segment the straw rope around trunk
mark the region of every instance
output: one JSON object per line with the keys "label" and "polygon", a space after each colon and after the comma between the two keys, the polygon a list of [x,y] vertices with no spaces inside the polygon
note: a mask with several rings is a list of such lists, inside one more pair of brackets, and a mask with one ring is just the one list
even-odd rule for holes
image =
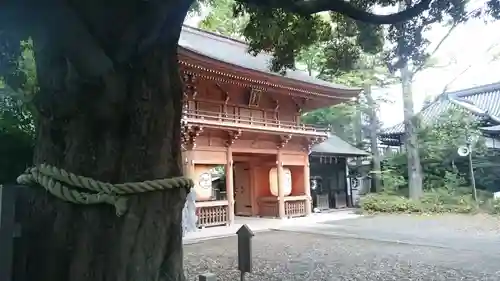
{"label": "straw rope around trunk", "polygon": [[189,192],[194,185],[193,180],[183,177],[178,177],[145,181],[141,182],[133,182],[118,184],[114,184],[98,181],[91,178],[80,176],[51,165],[43,164],[28,169],[16,179],[18,183],[28,185],[38,184],[45,188],[48,192],[62,200],[76,204],[99,204],[104,203],[113,205],[118,216],[123,215],[127,210],[127,195],[178,188],[185,188]]}

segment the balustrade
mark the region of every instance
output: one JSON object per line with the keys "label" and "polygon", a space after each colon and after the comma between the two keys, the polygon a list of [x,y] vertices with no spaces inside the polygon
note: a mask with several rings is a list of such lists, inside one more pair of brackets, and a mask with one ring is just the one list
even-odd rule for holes
{"label": "balustrade", "polygon": [[208,201],[206,202],[196,202],[198,221],[197,223],[198,227],[204,227],[213,226],[224,225],[228,224],[228,218],[229,214],[228,211],[228,201]]}
{"label": "balustrade", "polygon": [[219,125],[237,125],[250,126],[256,129],[261,128],[274,129],[317,133],[326,135],[327,129],[303,124],[296,120],[294,122],[295,116],[289,116],[277,111],[266,109],[236,105],[204,100],[187,101],[184,113],[184,120],[191,121],[202,120],[206,122],[215,122]]}
{"label": "balustrade", "polygon": [[[284,198],[285,210],[285,217],[291,218],[292,217],[299,217],[306,216],[306,207],[307,201],[306,196],[301,195],[297,196],[287,196]],[[279,211],[278,213],[279,206],[279,202],[277,197],[272,196],[270,197],[263,197],[259,198],[259,215],[263,217],[279,217]]]}

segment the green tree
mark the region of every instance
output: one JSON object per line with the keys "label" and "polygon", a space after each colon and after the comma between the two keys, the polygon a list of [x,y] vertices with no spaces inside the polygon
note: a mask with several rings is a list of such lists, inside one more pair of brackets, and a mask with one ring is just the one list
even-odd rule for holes
{"label": "green tree", "polygon": [[[459,25],[467,21],[471,18],[475,18],[486,12],[482,6],[470,9],[466,9],[466,2],[460,2],[455,5],[461,9],[461,13],[450,14],[451,19],[447,22],[448,30],[446,33],[439,41],[432,50],[428,50],[429,43],[424,37],[412,37],[416,29],[424,29],[442,20],[438,18],[431,18],[427,20],[417,17],[409,21],[392,26],[389,30],[389,38],[400,38],[396,44],[396,51],[387,54],[387,60],[395,62],[391,65],[394,70],[399,70],[403,101],[405,133],[404,142],[407,153],[408,160],[410,197],[417,200],[422,194],[423,190],[422,182],[423,178],[418,146],[417,130],[414,118],[413,94],[412,87],[415,76],[423,70],[437,65],[435,55],[442,45]],[[405,51],[409,46],[413,46],[415,42],[419,42],[420,50],[411,56]],[[411,5],[412,1],[400,1],[398,9],[403,10],[407,5]],[[499,3],[487,2],[488,8],[497,7]],[[486,11],[494,17],[498,16],[494,11]],[[455,81],[450,81],[443,91],[444,92],[449,85]],[[459,76],[471,68],[469,66]],[[445,2],[440,2],[444,5],[443,8],[447,5]]]}
{"label": "green tree", "polygon": [[21,45],[23,49],[21,57],[18,60],[18,71],[26,75],[27,79],[17,93],[10,88],[2,81],[0,81],[0,179],[0,183],[14,183],[18,175],[24,171],[32,163],[33,154],[35,131],[33,115],[28,102],[29,97],[33,96],[36,91],[36,72],[34,66],[33,54],[31,50],[32,42],[25,42]]}
{"label": "green tree", "polygon": [[[47,163],[87,177],[113,183],[181,176],[180,129],[182,89],[177,61],[178,41],[184,19],[193,5],[197,4],[194,0],[134,1],[7,0],[2,2],[0,12],[0,74],[10,88],[17,92],[26,82],[26,76],[18,71],[18,60],[21,50],[21,41],[31,38],[35,55],[38,90],[33,100],[37,117],[37,135],[34,164]],[[108,206],[79,206],[61,201],[39,189],[32,189],[20,196],[21,216],[27,225],[19,242],[24,245],[16,255],[23,264],[16,264],[15,280],[65,281],[138,280],[184,280],[181,235],[181,214],[187,190],[179,189],[130,196],[128,213],[118,218]],[[320,41],[327,43],[328,66],[331,71],[349,70],[361,51],[377,52],[382,46],[382,24],[392,24],[418,17],[414,28],[405,33],[404,37],[415,38],[407,42],[407,48],[395,50],[404,61],[420,54],[422,23],[454,20],[464,14],[464,2],[451,0],[423,0],[401,12],[389,15],[377,15],[372,12],[375,7],[396,5],[395,1],[379,0],[316,0],[310,1],[238,0],[235,11],[248,15],[249,21],[243,32],[252,52],[268,51],[274,54],[273,69],[282,72],[294,67],[296,54],[302,49]],[[498,0],[489,0],[485,12],[496,17],[500,15]],[[402,34],[394,33],[388,38],[394,42],[400,41]],[[316,14],[322,11],[331,11],[329,20]]]}
{"label": "green tree", "polygon": [[[467,174],[468,170],[467,159],[457,156],[457,149],[467,143],[467,136],[474,136],[475,141],[473,145],[474,157],[479,163],[488,155],[488,151],[485,146],[484,142],[484,138],[480,131],[480,122],[472,116],[470,112],[464,110],[450,109],[442,114],[430,124],[421,124],[418,131],[419,149],[423,172],[423,187],[424,191],[430,191],[436,189],[444,189],[451,192],[462,192],[466,189],[466,193],[471,194],[471,189],[467,186],[468,180]],[[407,181],[409,178],[406,157],[406,151],[384,160],[384,170],[395,171],[395,175],[403,175]],[[406,181],[396,188],[407,190]]]}
{"label": "green tree", "polygon": [[205,30],[215,32],[219,34],[238,39],[238,38],[242,38],[242,34],[244,29],[248,23],[249,19],[248,15],[244,15],[236,17],[234,17],[234,10],[233,8],[235,3],[234,0],[215,0],[210,7],[210,11],[200,23],[199,22],[199,27]]}

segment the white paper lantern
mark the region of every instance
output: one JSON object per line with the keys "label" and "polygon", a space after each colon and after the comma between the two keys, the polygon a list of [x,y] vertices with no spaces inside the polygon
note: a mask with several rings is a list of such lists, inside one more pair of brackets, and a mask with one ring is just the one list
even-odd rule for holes
{"label": "white paper lantern", "polygon": [[[277,196],[279,195],[278,186],[278,175],[277,168],[275,167],[270,169],[269,175],[270,187],[270,191],[272,195]],[[284,196],[287,196],[291,194],[292,190],[292,177],[290,169],[287,168],[283,168],[284,176],[284,186],[283,184],[284,192]]]}

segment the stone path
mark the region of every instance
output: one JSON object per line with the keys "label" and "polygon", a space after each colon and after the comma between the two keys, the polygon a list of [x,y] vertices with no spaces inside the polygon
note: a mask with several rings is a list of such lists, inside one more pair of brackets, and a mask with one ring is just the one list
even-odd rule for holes
{"label": "stone path", "polygon": [[[440,247],[406,244],[382,241],[378,239],[356,239],[336,234],[334,235],[281,231],[258,232],[254,240],[254,272],[245,280],[326,280],[358,280],[362,281],[411,280],[476,280],[487,281],[499,280],[500,272],[500,255],[498,250],[486,247],[474,250],[474,246],[468,249],[449,247]],[[239,273],[237,269],[237,242],[235,237],[230,237],[197,243],[185,246],[185,263],[187,280],[195,280],[198,274],[209,271],[217,274],[220,280],[239,280]],[[389,225],[398,226],[390,223],[400,221],[400,217],[383,220],[376,217],[374,221],[362,219],[339,221],[331,224],[346,225],[362,228],[363,224],[372,229]],[[489,221],[485,223],[476,223],[477,227],[471,232],[470,228],[462,227],[462,229],[469,229],[468,233],[489,233],[482,236],[489,235],[494,231],[493,222]],[[462,220],[453,218],[448,220],[451,225],[466,225]],[[427,230],[414,227],[413,231],[425,232]],[[446,228],[440,228],[444,236]],[[470,235],[472,241],[477,235]],[[483,227],[478,231],[479,226]]]}

